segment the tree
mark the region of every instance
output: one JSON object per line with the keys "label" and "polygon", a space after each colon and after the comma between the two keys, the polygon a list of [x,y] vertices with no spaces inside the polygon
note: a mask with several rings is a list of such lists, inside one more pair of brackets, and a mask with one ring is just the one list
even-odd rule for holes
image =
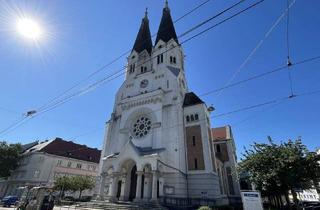
{"label": "tree", "polygon": [[64,194],[65,191],[74,191],[75,189],[72,182],[72,177],[68,176],[60,176],[56,178],[54,182],[54,188],[55,190],[59,190],[60,192],[60,197],[59,195],[60,199]]}
{"label": "tree", "polygon": [[21,145],[19,144],[9,144],[6,142],[2,141],[1,143],[0,141],[0,177],[5,177],[5,178],[10,176],[12,170],[16,169],[16,168],[21,157],[20,155],[22,151]]}
{"label": "tree", "polygon": [[79,191],[79,199],[81,199],[82,192],[85,190],[89,189],[93,189],[95,185],[95,181],[93,177],[91,176],[74,176],[72,180],[73,186],[75,190],[75,191]]}
{"label": "tree", "polygon": [[285,195],[287,203],[289,203],[289,198],[288,194],[290,190],[293,195],[295,202],[297,202],[296,191],[297,188],[301,188],[305,189],[310,187],[320,180],[320,164],[319,166],[320,156],[314,152],[310,152],[305,145],[303,145],[300,139],[294,141],[288,140],[287,142],[283,142],[279,144],[275,144],[270,138],[268,143],[264,144],[254,143],[249,150],[246,150],[244,154],[244,159],[239,164],[239,172],[248,172],[250,181],[255,184],[262,194],[269,197],[269,200],[273,200],[278,206],[282,206],[281,195]]}
{"label": "tree", "polygon": [[60,176],[56,178],[54,184],[54,189],[60,191],[60,198],[61,198],[65,191],[72,191],[74,192],[79,191],[79,198],[80,200],[83,191],[87,189],[93,189],[95,185],[95,181],[93,177],[91,176]]}

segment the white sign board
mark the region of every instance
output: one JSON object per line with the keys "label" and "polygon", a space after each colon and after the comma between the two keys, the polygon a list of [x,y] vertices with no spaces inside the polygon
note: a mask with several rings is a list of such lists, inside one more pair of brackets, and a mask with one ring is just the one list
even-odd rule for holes
{"label": "white sign board", "polygon": [[260,192],[256,191],[242,191],[241,194],[242,201],[243,205],[243,209],[246,210],[263,210],[262,202]]}

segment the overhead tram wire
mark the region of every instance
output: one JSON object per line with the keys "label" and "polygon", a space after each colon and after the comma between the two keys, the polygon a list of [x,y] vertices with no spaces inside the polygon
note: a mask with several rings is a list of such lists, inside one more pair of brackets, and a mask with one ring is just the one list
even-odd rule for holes
{"label": "overhead tram wire", "polygon": [[[42,107],[44,106],[40,107],[44,110],[38,109],[36,115],[33,115],[32,118],[39,115],[39,113],[44,112],[42,113],[49,111],[66,102],[68,102],[64,100],[68,100],[71,98],[83,93],[84,92],[88,91],[88,89],[94,88],[94,86],[101,84],[99,83],[103,83],[106,81],[110,81],[116,78],[113,78],[109,79],[111,77],[123,71],[125,71],[121,74],[124,74],[125,72],[126,66],[125,68],[118,71],[111,75],[108,75],[107,77],[100,80],[99,81],[92,84],[87,88],[75,94],[72,94],[68,96],[62,100],[61,99],[58,103],[56,102],[52,105],[46,108]],[[19,123],[27,119],[28,122],[31,118],[31,116],[27,116],[16,124],[10,126],[4,129],[6,130],[10,129],[19,124],[17,127],[19,127],[25,123],[24,121],[22,124]],[[150,59],[139,65],[142,65],[147,62],[154,58],[156,57],[154,57]],[[185,41],[183,42],[185,43],[191,40],[192,39],[189,39]],[[171,48],[168,50],[164,52],[166,52],[175,48]],[[225,11],[225,12],[229,10],[228,7]],[[199,27],[194,27],[194,30],[198,28]],[[4,132],[0,131],[0,135]],[[119,75],[115,77],[117,78],[118,77],[122,75]],[[184,33],[183,36],[187,34],[185,33]],[[260,2],[265,1],[263,0],[259,2],[262,3]],[[73,86],[70,90],[74,88]],[[61,97],[59,96],[60,97],[55,97],[57,98]],[[242,3],[243,0],[241,0]],[[201,25],[203,25],[202,22]],[[190,30],[189,33],[191,32]],[[194,36],[195,37],[198,35]],[[63,95],[65,94],[60,94]]]}
{"label": "overhead tram wire", "polygon": [[[40,109],[44,108],[47,105],[53,102],[61,97],[70,91],[77,87],[84,82],[87,81],[94,76],[105,69],[106,68],[110,66],[125,56],[129,53],[130,53],[132,49],[131,48],[121,54],[117,57],[112,60],[108,63],[102,66],[95,71],[90,74],[84,78],[77,82],[72,86],[64,91],[60,94],[50,100],[40,107],[38,108]],[[202,3],[194,8],[193,8],[183,15],[174,21],[174,23],[176,23],[194,12],[199,9],[203,6],[211,1],[212,0],[207,0]],[[145,40],[141,43],[139,43],[139,45],[143,45],[147,40]],[[158,33],[154,33],[151,37],[155,37],[157,34]],[[164,29],[168,28],[168,26],[167,25]]]}
{"label": "overhead tram wire", "polygon": [[[200,96],[204,96],[219,92],[219,91],[237,86],[253,80],[258,79],[277,72],[282,71],[286,69],[286,66],[282,66],[255,76],[233,83],[231,84],[230,85],[215,89],[199,95]],[[282,103],[287,100],[282,100],[283,99],[288,99],[293,98],[297,96],[303,96],[316,94],[320,93],[320,90],[315,90],[317,91],[312,91],[305,93],[300,94],[293,97],[291,96],[280,98],[281,100],[277,99],[276,99],[259,104],[253,105],[249,107],[243,108],[247,110],[260,107],[261,106],[265,106],[267,105],[276,103],[276,105]],[[305,59],[302,60],[292,64],[294,66],[292,67],[306,63],[311,62],[318,60],[320,60],[320,55],[318,56],[317,56]],[[161,110],[163,109],[159,108],[145,114],[151,114]],[[220,117],[228,114],[225,113],[223,114],[219,114],[219,116],[212,116],[215,117]],[[239,111],[235,110],[234,111],[230,111],[230,112],[235,113]],[[182,103],[178,103],[177,105],[181,104],[182,106],[183,101]]]}
{"label": "overhead tram wire", "polygon": [[[244,60],[241,64],[234,72],[230,78],[226,83],[225,86],[229,85],[236,77],[242,70],[252,58],[257,51],[258,51],[265,41],[270,35],[276,27],[286,15],[287,13],[288,8],[286,8],[282,13],[266,32],[264,36],[263,37],[252,50],[249,54]],[[293,0],[289,7],[290,8],[295,4],[296,0]],[[221,95],[223,91],[220,91],[217,96],[219,96]]]}
{"label": "overhead tram wire", "polygon": [[[202,23],[198,24],[185,32],[179,36],[177,37],[180,38],[188,34],[202,26],[208,23],[214,19],[222,15],[232,9],[236,6],[245,1],[246,0],[240,0],[240,1],[223,10],[223,11],[218,13],[206,20],[201,22]],[[121,69],[106,77],[106,79],[108,79],[114,75],[126,70],[127,66],[125,66],[125,67]],[[153,59],[153,58],[147,60],[141,64],[137,66],[137,68],[140,66]],[[51,100],[51,102],[56,103],[60,103],[58,102],[53,102],[60,97],[65,94],[63,94],[58,97],[55,98],[55,100]],[[45,106],[43,106],[39,108],[38,111],[41,111],[41,109],[45,109]],[[72,89],[77,86],[75,86],[70,89],[70,90]],[[69,96],[65,96],[68,98],[69,98]],[[181,20],[181,17],[180,19],[177,20]],[[155,36],[156,34],[152,35]],[[204,3],[202,4],[203,6],[204,4]],[[187,13],[190,14],[190,13],[191,12]],[[128,51],[131,52],[131,50]],[[122,73],[125,74],[125,72]],[[204,2],[206,3],[208,2]],[[186,16],[185,14],[184,16]],[[167,26],[166,28],[168,28]],[[172,50],[171,48],[170,50]],[[199,6],[198,7],[199,9]]]}
{"label": "overhead tram wire", "polygon": [[[263,0],[261,0],[254,3],[229,17],[209,27],[202,31],[183,41],[180,45],[184,44],[201,35],[220,25],[225,22],[226,22],[239,15],[260,4],[265,1]],[[88,89],[97,88],[93,86],[96,86],[104,82],[113,75],[110,75],[106,78],[104,78],[93,84],[88,87],[90,88],[87,88],[80,92],[76,94],[72,94],[71,96],[72,98],[76,96],[77,95],[81,94],[84,92],[88,91]],[[64,101],[67,100],[69,100],[70,96],[67,96],[69,97],[62,100],[65,100],[63,101],[61,101],[57,104],[54,104],[53,108],[52,106],[42,111],[42,112],[46,112],[51,110],[55,108],[61,103],[61,104],[65,103]],[[37,112],[36,114],[31,117],[33,118],[36,116],[40,116],[38,115],[42,113],[41,112]],[[156,58],[154,57],[151,58],[139,65],[142,65],[150,60]],[[175,48],[175,47],[171,48],[170,48],[164,52],[164,53],[171,50]],[[119,73],[124,70],[122,70],[115,73]],[[114,79],[111,79],[107,81],[110,81]],[[21,124],[17,127],[19,127],[23,124]],[[4,132],[0,132],[0,136],[2,133]],[[125,72],[121,73],[124,74]],[[119,74],[117,77],[120,76]],[[191,32],[190,30],[189,34]],[[29,117],[28,121],[30,119]],[[12,131],[11,129],[10,133]]]}
{"label": "overhead tram wire", "polygon": [[[56,107],[57,105],[58,104],[65,103],[64,101],[79,95],[83,94],[83,92],[87,92],[89,88],[90,89],[94,89],[98,87],[100,85],[104,84],[106,81],[109,82],[115,79],[124,74],[127,67],[124,67],[113,74],[109,75],[106,77],[97,81],[86,88],[77,92],[67,96],[59,101],[55,102],[55,103],[46,109],[51,109],[51,107]],[[235,17],[252,8],[263,2],[265,0],[261,0],[251,5],[229,17],[206,29],[195,35],[183,41],[182,41],[180,45],[182,45],[186,43],[208,31]],[[184,33],[177,37],[181,38],[192,32],[192,31],[197,29],[201,26],[202,26],[204,21],[191,28],[194,30],[188,30],[188,33]],[[152,60],[156,58],[158,56],[153,56],[135,67],[137,68]],[[174,49],[179,46],[175,46],[175,47],[170,48],[163,52],[164,53],[165,53]],[[224,10],[224,13],[234,7],[232,6]],[[44,110],[39,110],[37,111],[41,113]],[[118,74],[115,78],[111,77],[117,74]],[[212,16],[208,19],[212,20]],[[214,17],[219,17],[216,15],[214,15]],[[222,15],[221,11],[219,14]],[[243,0],[241,0],[242,3]]]}
{"label": "overhead tram wire", "polygon": [[[266,72],[259,74],[253,76],[243,80],[237,81],[239,82],[232,83],[226,86],[212,90],[200,95],[200,96],[204,96],[219,92],[219,91],[224,90],[229,88],[234,87],[247,82],[260,78],[264,77],[271,74],[282,71],[287,69],[287,65],[283,65],[281,66]],[[317,60],[319,60],[320,59],[320,55],[318,56],[317,56],[305,59],[291,64],[291,68],[292,67],[299,65]]]}
{"label": "overhead tram wire", "polygon": [[292,64],[291,63],[290,53],[289,32],[289,27],[290,7],[289,0],[287,0],[287,14],[286,31],[286,39],[287,55],[287,60],[288,76],[290,88],[291,96],[292,97],[294,96],[293,87],[293,83],[291,73],[291,68],[290,68]]}
{"label": "overhead tram wire", "polygon": [[[212,90],[198,96],[204,96],[212,94],[218,92],[223,89],[226,89],[240,85],[253,80],[264,77],[271,74],[281,71],[286,69],[286,66],[282,66],[271,70],[254,76],[237,82],[230,84],[230,85],[219,88]],[[305,59],[302,60],[292,64],[292,67],[306,63],[311,62],[318,60],[320,60],[320,55],[318,56],[317,56]],[[315,92],[311,92],[308,94],[316,94],[320,91],[313,91]],[[154,110],[151,112],[149,113],[155,113],[153,112],[161,111],[161,109],[157,109],[159,110]],[[29,120],[38,115],[35,115],[30,118],[27,119],[27,121]],[[4,133],[2,132],[0,132],[0,135]],[[17,127],[19,127],[23,124],[21,124]],[[24,123],[26,123],[25,121]]]}
{"label": "overhead tram wire", "polygon": [[[315,94],[319,94],[320,92],[320,90],[314,90],[316,91],[312,91],[299,94],[295,95],[295,97],[288,96],[284,97],[281,97],[270,100],[260,103],[247,106],[243,107],[216,115],[210,116],[210,119],[215,118],[223,117],[231,115],[237,113],[239,113],[265,106],[273,104],[277,105],[280,103],[284,103],[282,102],[293,100],[293,98],[298,98],[304,96]],[[161,131],[160,130],[154,131],[156,132],[162,132],[163,130],[176,128],[176,127],[185,125],[183,124],[185,123],[179,123],[169,126],[164,125],[164,126]],[[196,122],[206,121],[207,120],[206,117],[204,118],[198,118],[200,119]]]}

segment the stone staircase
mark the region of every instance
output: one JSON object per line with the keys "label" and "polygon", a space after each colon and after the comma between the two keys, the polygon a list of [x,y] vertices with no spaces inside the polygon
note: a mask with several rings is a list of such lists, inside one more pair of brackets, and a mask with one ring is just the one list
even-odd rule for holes
{"label": "stone staircase", "polygon": [[113,203],[105,201],[92,201],[88,202],[78,203],[75,207],[80,210],[98,209],[111,210],[169,210],[158,203],[156,202],[150,202],[146,203],[140,202],[142,203],[128,202],[121,202]]}

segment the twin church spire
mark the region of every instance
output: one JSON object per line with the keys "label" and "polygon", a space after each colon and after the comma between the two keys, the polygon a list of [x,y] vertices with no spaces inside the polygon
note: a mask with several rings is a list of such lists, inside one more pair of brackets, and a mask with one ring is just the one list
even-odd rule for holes
{"label": "twin church spire", "polygon": [[[157,44],[159,40],[161,40],[165,42],[167,42],[172,39],[174,39],[178,44],[178,41],[176,33],[173,22],[171,17],[170,10],[168,5],[168,1],[166,0],[165,7],[163,8],[163,12],[161,20],[157,34],[155,45]],[[142,20],[142,22],[137,36],[132,50],[134,50],[138,53],[140,53],[144,50],[147,50],[148,53],[151,54],[153,44],[152,43],[151,35],[149,26],[149,22],[147,9],[146,8],[145,16]]]}

